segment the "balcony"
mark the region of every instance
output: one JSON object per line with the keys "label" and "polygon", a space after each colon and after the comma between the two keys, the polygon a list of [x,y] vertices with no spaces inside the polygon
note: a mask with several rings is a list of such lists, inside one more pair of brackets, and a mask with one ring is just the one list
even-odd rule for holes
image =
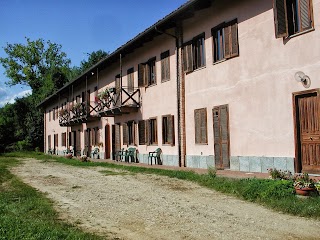
{"label": "balcony", "polygon": [[60,126],[73,126],[89,122],[94,121],[100,118],[100,116],[96,114],[95,115],[94,107],[88,102],[83,102],[81,103],[77,103],[73,105],[68,109],[61,109],[59,113],[59,122]]}
{"label": "balcony", "polygon": [[113,117],[117,115],[128,114],[132,112],[137,112],[140,107],[140,92],[139,88],[133,88],[129,89],[128,87],[123,87],[118,89],[114,88],[109,88],[99,93],[96,99],[96,107],[93,109],[102,117]]}

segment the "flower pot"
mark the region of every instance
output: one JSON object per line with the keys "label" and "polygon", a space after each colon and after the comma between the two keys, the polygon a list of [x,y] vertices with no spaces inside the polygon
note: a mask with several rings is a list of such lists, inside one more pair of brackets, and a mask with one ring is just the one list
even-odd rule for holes
{"label": "flower pot", "polygon": [[313,192],[316,190],[314,188],[304,187],[303,188],[295,187],[296,193],[297,195],[308,196]]}

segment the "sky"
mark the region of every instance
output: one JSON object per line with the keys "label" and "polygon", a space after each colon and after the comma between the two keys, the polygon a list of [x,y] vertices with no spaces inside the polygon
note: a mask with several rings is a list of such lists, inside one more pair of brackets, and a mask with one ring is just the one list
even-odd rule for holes
{"label": "sky", "polygon": [[[17,43],[27,44],[25,37],[35,40],[41,38],[62,45],[62,51],[66,53],[68,58],[71,59],[71,66],[78,66],[82,60],[87,58],[87,54],[100,49],[110,53],[162,18],[176,9],[188,0],[74,0],[0,0],[0,57],[8,57],[3,49],[8,43],[12,44]],[[0,107],[8,102],[12,103],[16,97],[21,97],[32,92],[28,86],[19,85],[10,87],[5,84],[8,80],[5,75],[5,71],[0,63]]]}

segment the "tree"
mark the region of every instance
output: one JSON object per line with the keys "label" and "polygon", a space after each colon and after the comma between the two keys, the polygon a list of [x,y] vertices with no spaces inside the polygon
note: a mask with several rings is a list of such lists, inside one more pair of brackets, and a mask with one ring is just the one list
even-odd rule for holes
{"label": "tree", "polygon": [[[0,62],[5,69],[5,73],[9,80],[6,84],[11,85],[22,84],[30,86],[34,94],[44,90],[47,96],[55,90],[59,88],[68,81],[67,77],[70,73],[70,67],[69,69],[70,59],[66,58],[66,53],[61,51],[61,45],[53,43],[50,41],[45,42],[42,38],[31,42],[30,38],[26,38],[27,44],[8,44],[4,49],[8,57],[4,58],[0,58]],[[50,89],[43,89],[44,86],[48,87],[48,84],[44,82],[49,80],[53,82]],[[52,77],[54,76],[62,76],[60,77]]]}
{"label": "tree", "polygon": [[90,53],[87,53],[88,57],[88,59],[86,60],[82,60],[79,67],[73,67],[72,71],[73,73],[73,78],[74,78],[80,75],[93,66],[101,60],[105,58],[110,54],[102,50],[97,50],[99,51],[94,51]]}

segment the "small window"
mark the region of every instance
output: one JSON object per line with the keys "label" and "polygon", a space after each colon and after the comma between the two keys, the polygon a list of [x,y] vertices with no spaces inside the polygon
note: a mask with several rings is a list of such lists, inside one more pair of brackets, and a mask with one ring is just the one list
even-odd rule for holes
{"label": "small window", "polygon": [[156,57],[155,57],[153,58],[152,58],[145,63],[142,63],[138,65],[138,83],[139,87],[144,87],[154,85],[156,84]]}
{"label": "small window", "polygon": [[306,30],[313,28],[313,17],[312,0],[274,0],[273,3],[274,14],[275,28],[275,32],[276,38],[287,37]]}
{"label": "small window", "polygon": [[133,145],[136,143],[134,142],[135,136],[135,123],[133,121],[129,121],[129,122],[123,124],[123,144],[126,145]]}
{"label": "small window", "polygon": [[54,107],[53,110],[53,116],[52,117],[53,121],[55,121],[56,111]]}
{"label": "small window", "polygon": [[51,110],[49,110],[49,121],[51,121]]}
{"label": "small window", "polygon": [[130,93],[134,91],[134,68],[131,68],[127,70],[127,74],[128,88],[128,92]]}
{"label": "small window", "polygon": [[204,33],[195,37],[190,41],[184,44],[183,51],[184,72],[191,72],[197,69],[205,66],[205,35]]}
{"label": "small window", "polygon": [[239,55],[238,37],[237,24],[237,20],[233,20],[233,21],[227,23],[223,23],[212,29],[213,43],[213,62],[218,62],[222,60],[228,59]]}
{"label": "small window", "polygon": [[174,116],[172,115],[167,115],[162,117],[162,143],[165,144],[169,144],[174,145]]}
{"label": "small window", "polygon": [[146,122],[148,121],[144,120],[140,120],[138,124],[139,138],[139,145],[143,145],[147,144],[146,135]]}
{"label": "small window", "polygon": [[198,144],[207,144],[207,112],[206,108],[201,108],[203,109],[198,109],[194,110],[195,122],[195,143]]}
{"label": "small window", "polygon": [[161,81],[163,82],[169,80],[170,80],[170,54],[169,49],[168,51],[161,53]]}

